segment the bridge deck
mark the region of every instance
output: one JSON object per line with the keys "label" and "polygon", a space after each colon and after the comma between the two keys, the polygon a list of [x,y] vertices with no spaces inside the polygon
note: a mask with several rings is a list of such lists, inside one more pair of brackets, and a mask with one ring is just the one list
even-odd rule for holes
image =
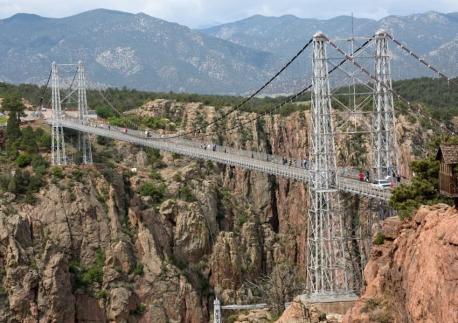
{"label": "bridge deck", "polygon": [[[223,146],[207,147],[205,143],[180,139],[165,139],[153,134],[153,137],[146,138],[143,132],[129,129],[126,134],[121,128],[98,125],[87,123],[83,124],[77,120],[65,118],[61,121],[63,127],[122,141],[153,148],[169,152],[180,154],[194,158],[208,160],[227,165],[240,167],[246,169],[252,170],[305,182],[309,181],[308,171],[303,167],[301,167],[301,162],[296,160],[289,162],[285,165],[282,158],[278,156],[244,150],[239,150]],[[338,176],[338,183],[336,188],[342,191],[360,195],[363,196],[388,201],[391,194],[390,190],[378,188],[371,184],[343,176]],[[47,124],[52,120],[46,119]]]}

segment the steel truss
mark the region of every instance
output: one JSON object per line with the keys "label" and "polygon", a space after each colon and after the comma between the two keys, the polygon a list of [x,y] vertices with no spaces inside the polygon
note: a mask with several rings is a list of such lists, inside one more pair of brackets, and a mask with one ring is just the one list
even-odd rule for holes
{"label": "steel truss", "polygon": [[308,291],[311,297],[316,299],[333,298],[350,292],[348,281],[347,267],[345,262],[342,220],[339,203],[337,176],[337,168],[332,118],[330,90],[326,52],[327,37],[322,33],[316,33],[313,39],[313,60],[311,130],[311,142],[309,192],[308,237],[308,262],[307,266],[308,286]]}
{"label": "steel truss", "polygon": [[67,160],[65,146],[64,136],[62,124],[62,112],[60,94],[60,89],[58,67],[54,61],[52,64],[51,76],[52,96],[52,132],[51,155],[51,159],[52,165],[67,165]]}
{"label": "steel truss", "polygon": [[[84,64],[80,61],[78,62],[77,81],[78,107],[78,118],[82,123],[86,123],[88,118],[88,110],[86,90],[86,83],[84,71]],[[82,160],[83,164],[92,164],[92,151],[90,139],[89,134],[85,132],[78,132],[78,148],[82,155]]]}
{"label": "steel truss", "polygon": [[374,158],[373,163],[374,172],[377,179],[384,179],[387,177],[391,177],[397,173],[395,150],[395,121],[391,74],[390,59],[388,48],[388,37],[386,31],[380,30],[376,33],[375,40],[376,44],[375,61],[375,77],[377,81],[374,88],[374,104],[373,127],[373,154]]}
{"label": "steel truss", "polygon": [[[51,72],[52,98],[52,165],[66,165],[68,161],[65,150],[65,142],[62,124],[63,116],[63,111],[62,106],[65,102],[69,102],[75,99],[75,92],[77,97],[76,102],[78,106],[78,119],[81,124],[87,123],[88,119],[88,109],[86,89],[86,83],[84,67],[83,63],[79,60],[78,64],[57,64],[53,61]],[[81,153],[82,157],[82,163],[89,164],[93,163],[92,155],[92,151],[90,139],[90,134],[83,132],[78,132],[78,149]],[[68,93],[62,100],[61,95],[62,86],[59,74],[59,67],[65,68],[68,67],[72,68],[76,66],[77,69],[73,79],[68,89]],[[76,89],[72,89],[75,79],[76,81]]]}

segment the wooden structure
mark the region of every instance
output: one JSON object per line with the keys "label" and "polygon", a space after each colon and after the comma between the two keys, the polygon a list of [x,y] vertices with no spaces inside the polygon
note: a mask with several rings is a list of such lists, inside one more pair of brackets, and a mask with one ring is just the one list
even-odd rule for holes
{"label": "wooden structure", "polygon": [[440,160],[439,181],[439,185],[440,193],[449,197],[454,198],[456,202],[458,198],[458,145],[441,145],[436,155],[436,160]]}

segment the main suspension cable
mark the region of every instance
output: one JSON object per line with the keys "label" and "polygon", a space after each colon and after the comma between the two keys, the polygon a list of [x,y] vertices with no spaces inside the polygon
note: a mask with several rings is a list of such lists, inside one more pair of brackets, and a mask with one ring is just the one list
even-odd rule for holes
{"label": "main suspension cable", "polygon": [[324,36],[327,42],[340,53],[349,61],[359,69],[365,74],[377,83],[380,83],[385,89],[389,91],[400,100],[406,102],[410,107],[411,105],[410,101],[404,98],[391,88],[377,79],[377,77],[373,76],[367,69],[357,62],[355,61],[353,56],[349,55],[332,41],[328,38]]}
{"label": "main suspension cable", "polygon": [[292,58],[273,76],[257,90],[243,100],[221,116],[217,118],[208,124],[184,133],[169,137],[166,139],[170,139],[184,136],[195,133],[207,128],[212,125],[224,119],[228,116],[234,112],[238,110],[251,100],[268,86],[281,74],[310,46],[313,41],[313,37],[296,53],[296,55]]}
{"label": "main suspension cable", "polygon": [[49,85],[49,83],[51,79],[52,74],[52,70],[50,70],[48,78],[44,88],[42,91],[40,98],[39,105],[41,109],[43,106],[43,102],[46,91]]}
{"label": "main suspension cable", "polygon": [[[346,57],[350,62],[358,68],[365,74],[370,77],[370,78],[376,82],[381,84],[385,89],[389,91],[400,100],[406,103],[410,107],[412,106],[411,102],[399,94],[394,90],[385,84],[381,82],[374,76],[365,68],[355,61],[353,57],[349,55],[328,38],[326,37],[327,42],[333,47],[340,53]],[[446,127],[445,127],[446,130],[451,133],[455,133]],[[431,121],[435,120],[429,116],[425,116],[423,113],[423,116],[428,117]],[[444,128],[443,124],[437,121],[440,124],[441,128]],[[418,112],[422,113],[420,108]]]}
{"label": "main suspension cable", "polygon": [[[98,93],[99,93],[102,98],[110,107],[112,109],[120,116],[122,117],[123,115],[124,114],[114,107],[114,106],[106,97],[103,93],[100,88],[97,88]],[[129,118],[125,118],[126,121],[132,125],[137,129],[140,129],[140,125],[135,122]]]}
{"label": "main suspension cable", "polygon": [[408,48],[402,43],[396,39],[390,34],[386,32],[386,36],[390,39],[399,47],[422,64],[426,66],[426,67],[434,72],[441,77],[452,83],[456,85],[458,85],[453,79],[441,72],[433,66],[420,57]]}
{"label": "main suspension cable", "polygon": [[[259,114],[253,118],[248,120],[233,127],[225,130],[225,133],[230,133],[235,130],[245,125],[255,121],[269,114],[275,113],[277,111],[287,104],[294,102],[297,98],[301,96],[313,87],[311,84],[299,92],[287,98],[286,100],[272,108],[272,111],[266,112]],[[366,47],[374,38],[374,35],[367,40],[358,48],[354,51],[353,55],[357,53]],[[344,58],[339,64],[335,65],[330,71],[329,69],[328,75],[332,74],[336,70],[344,64],[349,58]],[[201,138],[205,137],[212,136],[217,133],[213,131],[212,133],[208,133],[197,136]],[[175,137],[160,138],[163,139],[169,139]]]}

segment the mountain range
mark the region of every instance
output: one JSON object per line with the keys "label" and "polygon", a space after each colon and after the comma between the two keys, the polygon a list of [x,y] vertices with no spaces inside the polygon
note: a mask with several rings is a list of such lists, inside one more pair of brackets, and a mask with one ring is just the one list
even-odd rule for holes
{"label": "mountain range", "polygon": [[[144,90],[205,93],[214,94],[246,94],[264,82],[307,42],[316,31],[321,30],[333,38],[344,39],[337,42],[345,49],[349,49],[349,43],[346,39],[352,35],[352,17],[341,16],[326,20],[298,18],[294,16],[268,17],[257,15],[242,20],[205,29],[195,30],[141,13],[136,14],[99,9],[64,18],[47,18],[30,14],[17,14],[0,22],[0,81],[15,83],[43,83],[47,78],[51,62],[66,63],[84,60],[90,86],[123,86]],[[417,53],[441,69],[453,75],[458,75],[458,13],[447,13],[429,12],[407,16],[391,16],[378,20],[354,18],[354,36],[372,35],[379,27],[387,30]],[[265,90],[270,93],[290,93],[310,81],[310,50],[275,83]],[[390,44],[393,55],[393,77],[397,79],[432,75],[424,68]],[[356,37],[355,47],[363,41]]]}

